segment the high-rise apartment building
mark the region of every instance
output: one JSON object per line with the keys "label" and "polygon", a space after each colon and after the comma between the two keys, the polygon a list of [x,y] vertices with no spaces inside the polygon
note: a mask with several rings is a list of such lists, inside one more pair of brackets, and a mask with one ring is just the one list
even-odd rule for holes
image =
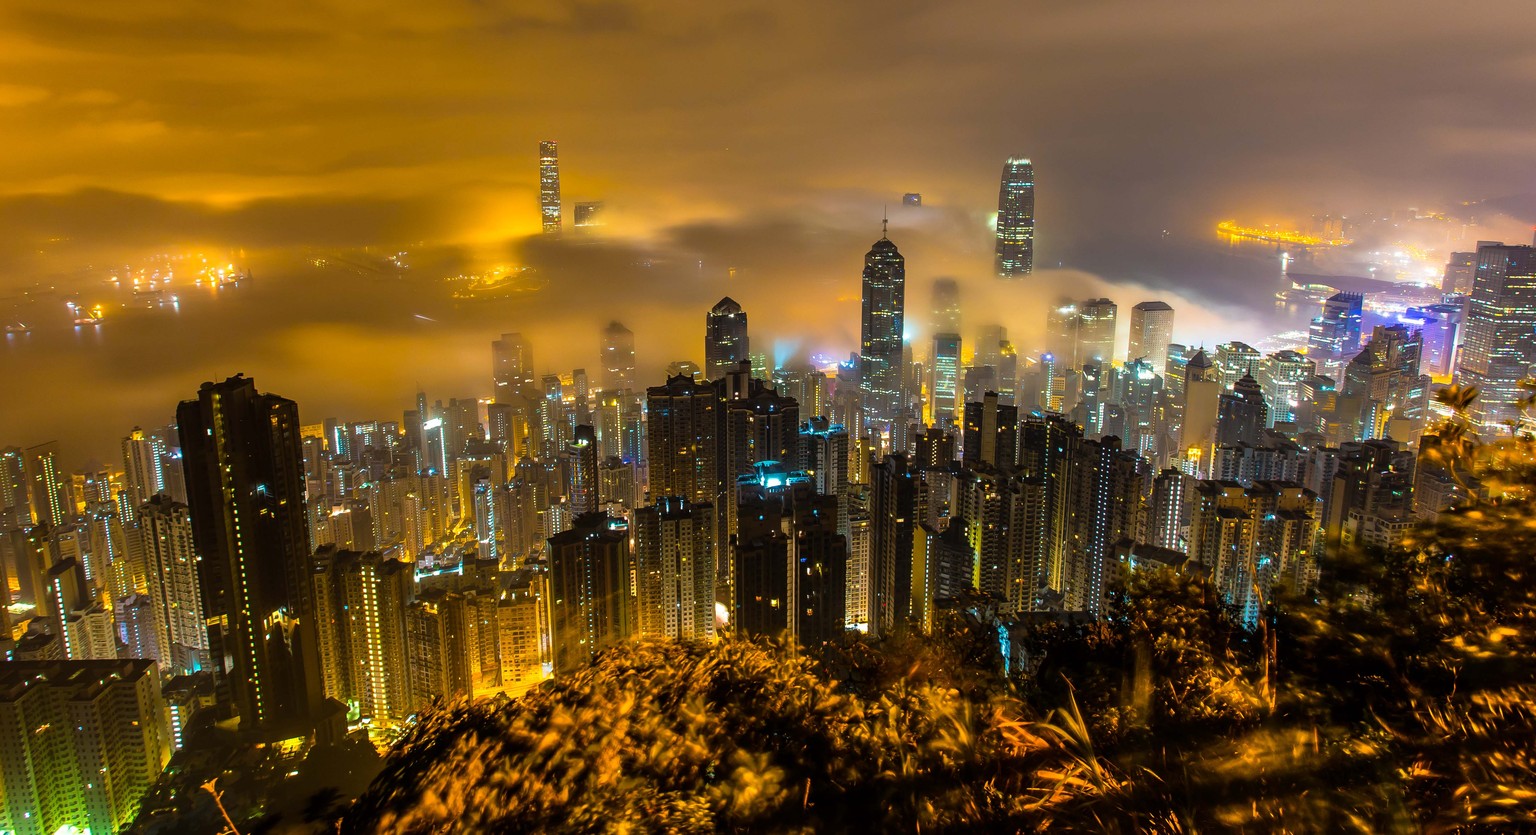
{"label": "high-rise apartment building", "polygon": [[1334,295],[1325,301],[1321,315],[1312,320],[1309,327],[1308,354],[1318,365],[1319,373],[1334,374],[1358,352],[1362,333],[1363,297],[1359,294],[1342,292]]}
{"label": "high-rise apartment building", "polygon": [[362,553],[323,546],[314,556],[312,577],[318,649],[326,696],[357,706],[360,716],[371,718],[375,725],[388,726],[403,720],[414,712],[417,703],[410,693],[411,664],[415,660],[408,654],[406,617],[412,591],[412,568],[408,563],[385,559],[375,552]]}
{"label": "high-rise apartment building", "polygon": [[540,206],[543,232],[547,234],[558,233],[561,228],[561,197],[557,142],[546,140],[540,142],[539,157]]}
{"label": "high-rise apartment building", "polygon": [[713,639],[716,591],[715,508],[709,504],[696,504],[677,498],[661,497],[654,504],[636,509],[634,513],[637,628],[639,636],[703,640]]}
{"label": "high-rise apartment building", "polygon": [[[520,333],[503,333],[500,339],[492,342],[493,397],[497,403],[510,402],[513,395],[531,398],[536,392],[536,380],[531,346]],[[430,417],[422,413],[421,418],[424,422]]]}
{"label": "high-rise apartment building", "polygon": [[137,532],[153,614],[156,638],[162,669],[169,674],[194,673],[210,666],[207,624],[203,615],[203,600],[190,511],[186,506],[163,495],[157,495],[139,507]]}
{"label": "high-rise apartment building", "polygon": [[704,373],[709,380],[718,380],[744,360],[749,360],[748,317],[739,304],[729,297],[723,297],[709,312],[706,317],[705,358]]}
{"label": "high-rise apartment building", "polygon": [[1131,310],[1129,343],[1127,359],[1133,361],[1140,358],[1146,359],[1159,374],[1167,363],[1168,347],[1171,342],[1174,317],[1174,309],[1164,301],[1144,301],[1135,305]]}
{"label": "high-rise apartment building", "polygon": [[862,279],[860,382],[868,424],[888,424],[898,419],[906,404],[902,402],[904,359],[903,341],[905,285],[905,263],[895,244],[884,233],[866,255]]}
{"label": "high-rise apartment building", "polygon": [[1033,166],[1028,158],[1010,158],[1006,161],[1001,178],[996,235],[996,270],[999,277],[1010,278],[1031,274],[1034,261],[1035,217],[1035,187]]}
{"label": "high-rise apartment building", "polygon": [[142,798],[170,759],[171,741],[159,675],[152,660],[54,661],[12,661],[0,665],[0,782],[0,831],[29,835],[53,835],[64,832],[112,833],[126,830],[134,820]]}
{"label": "high-rise apartment building", "polygon": [[125,487],[128,494],[127,507],[136,509],[156,495],[166,492],[165,461],[167,453],[163,440],[156,436],[148,435],[139,427],[134,427],[130,434],[122,441]]}
{"label": "high-rise apartment building", "polygon": [[654,497],[675,496],[693,502],[714,504],[721,490],[719,479],[720,432],[718,412],[721,407],[714,384],[696,381],[692,376],[670,376],[665,385],[647,389],[647,436],[649,471],[649,492]]}
{"label": "high-rise apartment building", "polygon": [[630,588],[628,535],[624,522],[600,512],[576,517],[571,528],[549,539],[550,598],[554,669],[557,674],[566,674],[584,667],[595,654],[630,637],[634,628],[634,611]]}
{"label": "high-rise apartment building", "polygon": [[323,700],[314,641],[309,576],[309,537],[305,512],[304,475],[297,404],[291,400],[258,392],[251,379],[238,375],[219,383],[204,383],[196,400],[181,402],[177,415],[195,547],[200,558],[199,574],[211,656],[221,692],[238,710],[242,729],[268,729],[291,723],[303,724],[317,718]]}

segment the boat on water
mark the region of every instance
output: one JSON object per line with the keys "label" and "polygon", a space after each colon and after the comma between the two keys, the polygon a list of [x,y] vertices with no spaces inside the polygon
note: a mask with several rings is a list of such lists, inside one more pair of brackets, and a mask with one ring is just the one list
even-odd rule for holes
{"label": "boat on water", "polygon": [[4,329],[6,334],[31,334],[31,327],[21,322],[14,322],[6,324]]}

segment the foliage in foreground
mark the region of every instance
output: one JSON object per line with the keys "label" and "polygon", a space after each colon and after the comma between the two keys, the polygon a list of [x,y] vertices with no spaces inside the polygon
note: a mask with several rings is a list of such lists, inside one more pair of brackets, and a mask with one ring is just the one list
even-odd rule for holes
{"label": "foliage in foreground", "polygon": [[649,831],[1468,832],[1536,831],[1536,509],[1531,447],[1503,448],[1507,461],[1477,477],[1502,479],[1500,501],[1477,500],[1385,553],[1347,553],[1330,560],[1315,595],[1273,602],[1257,631],[1242,630],[1204,579],[1165,571],[1135,574],[1104,620],[1089,625],[1044,620],[1016,634],[1032,669],[1009,682],[989,649],[990,626],[945,619],[932,638],[908,635],[829,648],[814,658],[751,643],[635,645],[607,653],[591,668],[504,705],[462,703],[432,711],[391,756],[386,771],[343,820],[342,832]]}

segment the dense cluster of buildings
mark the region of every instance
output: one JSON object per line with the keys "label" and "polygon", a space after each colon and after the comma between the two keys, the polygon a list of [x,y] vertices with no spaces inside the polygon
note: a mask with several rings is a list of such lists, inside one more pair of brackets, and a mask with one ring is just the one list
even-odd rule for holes
{"label": "dense cluster of buildings", "polygon": [[[1125,350],[1116,338],[1119,306],[1105,297],[1051,304],[1040,344],[1017,345],[993,322],[965,331],[957,282],[936,280],[920,346],[904,339],[909,316],[905,258],[884,233],[863,260],[860,352],[836,366],[770,365],[751,349],[747,311],[730,297],[703,311],[703,364],[684,359],[641,373],[632,332],[616,321],[601,329],[596,372],[540,369],[530,340],[509,332],[493,342],[487,395],[430,402],[424,392],[398,419],[302,423],[298,405],[239,377],[204,384],[168,427],[131,431],[121,444],[121,466],[72,473],[53,444],[0,450],[0,700],[0,830],[50,834],[66,824],[112,832],[125,821],[199,708],[251,740],[335,737],[359,726],[385,732],[439,699],[509,692],[581,667],[605,647],[636,638],[710,640],[726,634],[784,636],[804,644],[930,628],[940,609],[984,604],[1004,625],[1027,617],[1102,614],[1124,575],[1150,565],[1208,574],[1228,604],[1251,622],[1277,590],[1306,591],[1330,548],[1389,544],[1479,487],[1420,459],[1418,442],[1431,425],[1435,375],[1480,388],[1473,428],[1491,434],[1525,421],[1516,401],[1536,359],[1536,249],[1487,243],[1461,265],[1442,303],[1413,322],[1363,327],[1359,296],[1329,297],[1311,327],[1307,349],[1262,353],[1239,341],[1204,348],[1173,343],[1174,309],[1159,300],[1134,305]],[[1004,172],[998,229],[998,274],[1028,274],[1033,264],[1033,172],[1028,160],[1010,160]],[[559,226],[558,181],[553,143],[541,149],[546,222]],[[186,682],[211,671],[214,691],[200,694]]]}

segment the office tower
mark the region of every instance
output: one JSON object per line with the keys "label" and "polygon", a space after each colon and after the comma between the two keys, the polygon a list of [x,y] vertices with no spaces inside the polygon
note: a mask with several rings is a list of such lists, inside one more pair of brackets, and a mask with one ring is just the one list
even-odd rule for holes
{"label": "office tower", "polygon": [[962,460],[967,466],[983,465],[994,468],[1012,468],[1017,460],[1018,425],[1016,406],[1000,405],[997,392],[985,392],[981,401],[965,404]]}
{"label": "office tower", "polygon": [[0,737],[5,740],[5,755],[0,758],[0,828],[22,835],[49,835],[72,832],[115,833],[129,828],[138,812],[141,798],[156,780],[172,753],[158,671],[151,660],[93,660],[89,661],[14,661],[0,665]]}
{"label": "office tower", "polygon": [[867,415],[866,424],[888,424],[895,421],[905,406],[901,399],[904,354],[903,345],[905,278],[904,260],[894,243],[883,234],[866,255],[862,279],[862,297],[860,383]]}
{"label": "office tower", "polygon": [[938,278],[933,281],[931,296],[931,304],[930,327],[933,333],[952,333],[957,335],[961,333],[961,313],[960,292],[958,284],[954,278]]}
{"label": "office tower", "polygon": [[150,600],[153,606],[156,638],[162,669],[169,674],[191,673],[210,667],[208,629],[203,614],[203,602],[191,515],[187,507],[160,494],[142,505],[139,511],[139,536]]}
{"label": "office tower", "polygon": [[1078,306],[1078,323],[1076,360],[1079,367],[1083,364],[1095,360],[1106,366],[1114,360],[1117,305],[1107,298],[1083,300]]}
{"label": "office tower", "polygon": [[911,619],[914,547],[921,520],[921,477],[905,454],[893,453],[871,467],[870,479],[871,487],[871,543],[868,573],[868,626],[870,634],[879,635],[888,634]]}
{"label": "office tower", "polygon": [[574,205],[573,214],[573,223],[576,228],[595,228],[603,225],[602,218],[603,203],[599,201],[591,201],[589,202],[579,202]]}
{"label": "office tower", "polygon": [[943,332],[935,335],[933,343],[932,380],[930,385],[931,399],[932,424],[944,430],[952,429],[955,422],[961,354],[961,338],[957,333]]}
{"label": "office tower", "polygon": [[846,630],[847,539],[836,530],[839,498],[818,494],[805,473],[794,473],[779,462],[765,462],[754,467],[754,474],[738,479],[736,498],[741,528],[736,545],[733,625],[738,634],[753,636],[785,636],[808,646],[835,639]]}
{"label": "office tower", "polygon": [[375,726],[389,727],[414,713],[416,703],[410,692],[410,664],[415,660],[408,654],[406,615],[412,592],[412,573],[410,565],[369,552],[363,553],[324,546],[313,557],[312,578],[317,640],[326,696],[357,706],[360,716],[371,719]]}
{"label": "office tower", "polygon": [[1282,482],[1257,482],[1249,487],[1231,481],[1199,481],[1192,505],[1188,555],[1206,568],[1226,604],[1236,607],[1243,624],[1254,625],[1278,584],[1292,591],[1303,591],[1315,581],[1314,533],[1316,529],[1318,496],[1298,484]]}
{"label": "office tower", "polygon": [[699,640],[713,639],[715,633],[716,566],[715,543],[715,508],[709,504],[697,504],[673,497],[660,497],[654,504],[635,509],[635,569],[637,592],[637,627],[639,636]]}
{"label": "office tower", "polygon": [[211,656],[221,692],[238,710],[242,728],[257,729],[314,719],[322,701],[313,637],[308,574],[309,537],[305,515],[304,478],[297,404],[275,395],[259,393],[250,379],[238,375],[219,383],[203,383],[197,399],[179,404],[177,416],[199,572]]}
{"label": "office tower", "polygon": [[1245,343],[1234,341],[1217,345],[1215,352],[1214,361],[1220,376],[1222,391],[1230,391],[1241,377],[1247,374],[1256,373],[1261,359],[1261,353]]}
{"label": "office tower", "polygon": [[576,426],[573,442],[567,448],[569,478],[566,493],[570,501],[573,512],[577,514],[589,513],[598,510],[603,498],[599,495],[598,472],[598,447],[595,432],[590,425]]}
{"label": "office tower", "polygon": [[1077,304],[1069,301],[1063,301],[1048,309],[1046,324],[1046,353],[1050,353],[1062,369],[1075,371],[1079,366],[1079,333],[1081,319]]}
{"label": "office tower", "polygon": [[1216,443],[1222,447],[1240,444],[1259,445],[1261,434],[1268,424],[1269,409],[1259,383],[1245,372],[1230,391],[1225,391],[1219,395],[1216,428]]}
{"label": "office tower", "polygon": [[1161,301],[1145,301],[1134,306],[1131,311],[1129,344],[1127,360],[1143,358],[1160,373],[1167,363],[1168,347],[1171,342],[1174,312],[1171,306]]}
{"label": "office tower", "polygon": [[67,518],[73,515],[73,508],[67,500],[66,479],[59,465],[58,442],[52,441],[25,449],[24,470],[32,523],[56,527],[64,524]]}
{"label": "office tower", "polygon": [[557,674],[568,674],[588,664],[595,654],[629,638],[634,630],[633,602],[630,593],[628,536],[624,522],[601,513],[577,516],[570,529],[550,538],[548,553],[554,669]]}
{"label": "office tower", "polygon": [[547,234],[558,233],[561,228],[561,199],[557,142],[546,140],[540,142],[539,157],[540,206],[543,232]]}
{"label": "office tower", "polygon": [[[495,402],[511,402],[513,395],[527,398],[536,395],[536,379],[531,346],[520,333],[503,333],[500,339],[492,342],[492,364]],[[420,417],[424,421],[430,417],[423,412]]]}
{"label": "office tower", "polygon": [[1333,373],[1354,356],[1359,347],[1362,328],[1363,297],[1358,294],[1340,292],[1325,301],[1322,314],[1312,320],[1309,327],[1308,346],[1308,356],[1318,363],[1320,372]]}
{"label": "office tower", "polygon": [[1182,427],[1178,441],[1178,455],[1198,468],[1203,457],[1208,456],[1209,446],[1214,442],[1221,394],[1220,372],[1203,351],[1198,351],[1185,365],[1180,414]]}
{"label": "office tower", "polygon": [[1398,319],[1401,323],[1420,329],[1422,336],[1422,350],[1421,369],[1426,374],[1443,379],[1451,375],[1454,369],[1455,350],[1464,324],[1466,309],[1466,298],[1457,296],[1455,300],[1422,307],[1411,307]]}
{"label": "office tower", "polygon": [[1457,386],[1476,386],[1481,393],[1471,410],[1477,429],[1487,438],[1507,431],[1506,426],[1522,417],[1515,404],[1526,394],[1519,384],[1530,375],[1536,352],[1533,336],[1536,331],[1536,247],[1489,244],[1479,246],[1475,282],[1469,302],[1460,350],[1453,379]]}
{"label": "office tower", "polygon": [[649,464],[649,491],[652,496],[677,496],[693,502],[713,504],[721,490],[719,482],[719,400],[713,384],[697,382],[692,376],[670,376],[664,386],[650,387],[647,391],[647,457]]}
{"label": "office tower", "polygon": [[[1471,293],[1474,288],[1478,256],[1475,252],[1451,252],[1445,270],[1441,286],[1441,292],[1447,294],[1466,295]],[[1492,242],[1478,242],[1479,247]]]}
{"label": "office tower", "polygon": [[164,464],[167,451],[161,438],[146,435],[140,427],[134,427],[129,436],[122,440],[122,450],[126,491],[128,495],[128,506],[135,509],[147,502],[154,496],[166,492]]}
{"label": "office tower", "polygon": [[1035,209],[1033,166],[1029,159],[1010,157],[1003,168],[999,198],[996,234],[996,270],[999,277],[1010,278],[1031,274],[1034,261]]}
{"label": "office tower", "polygon": [[617,321],[611,321],[603,331],[602,350],[603,365],[605,372],[604,385],[609,389],[622,392],[635,390],[636,384],[635,345],[633,332]]}
{"label": "office tower", "polygon": [[1316,374],[1316,364],[1306,356],[1291,350],[1283,350],[1268,355],[1260,361],[1257,376],[1263,395],[1269,406],[1268,424],[1272,427],[1278,422],[1289,422],[1294,420],[1300,400],[1300,386],[1302,381]]}
{"label": "office tower", "polygon": [[729,297],[724,297],[707,313],[706,320],[704,373],[709,380],[718,380],[744,360],[749,360],[748,317],[739,304]]}

